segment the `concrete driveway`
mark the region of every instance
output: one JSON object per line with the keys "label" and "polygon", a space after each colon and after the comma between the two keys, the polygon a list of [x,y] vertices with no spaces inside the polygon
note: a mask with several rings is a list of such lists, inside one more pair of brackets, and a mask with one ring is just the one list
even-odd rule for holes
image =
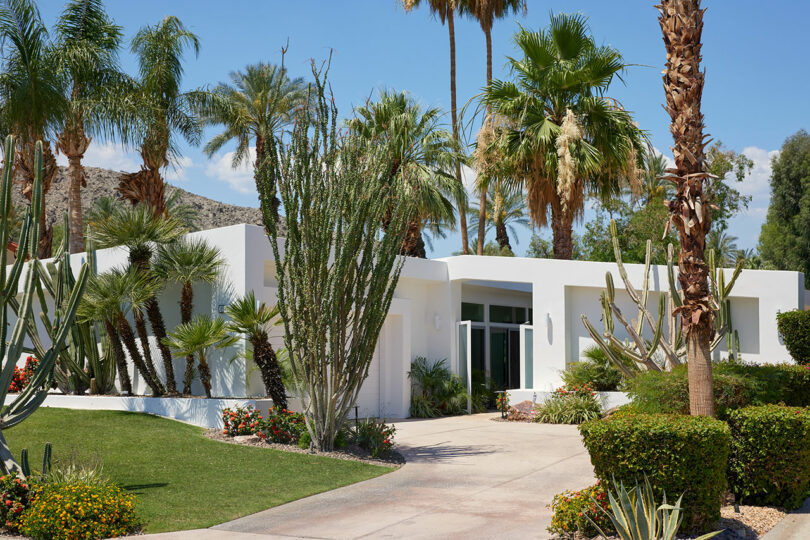
{"label": "concrete driveway", "polygon": [[547,506],[557,492],[589,486],[594,480],[588,455],[582,444],[576,427],[517,423],[495,423],[491,413],[471,416],[396,422],[398,450],[406,456],[407,464],[398,471],[367,481],[296,501],[202,531],[188,531],[153,536],[168,539],[194,538],[199,539],[317,538],[322,539],[367,538],[550,538],[546,529],[552,516]]}

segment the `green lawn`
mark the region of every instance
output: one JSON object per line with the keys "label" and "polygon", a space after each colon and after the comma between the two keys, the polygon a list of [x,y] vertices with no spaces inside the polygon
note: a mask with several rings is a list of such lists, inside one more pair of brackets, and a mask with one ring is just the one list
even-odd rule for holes
{"label": "green lawn", "polygon": [[143,414],[109,411],[84,411],[64,409],[41,408],[23,423],[4,432],[15,456],[25,447],[29,449],[32,467],[38,467],[45,442],[52,442],[54,461],[74,456],[80,461],[101,461],[105,474],[121,486],[137,495],[139,514],[148,533],[207,527],[307,496],[381,475],[392,469],[362,463],[218,442],[205,437],[201,428]]}

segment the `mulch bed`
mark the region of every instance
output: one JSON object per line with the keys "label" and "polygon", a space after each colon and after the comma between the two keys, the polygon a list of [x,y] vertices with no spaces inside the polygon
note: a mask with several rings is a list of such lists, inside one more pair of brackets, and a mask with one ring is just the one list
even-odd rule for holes
{"label": "mulch bed", "polygon": [[207,438],[227,443],[268,448],[283,451],[355,461],[376,465],[391,467],[398,467],[406,463],[404,458],[398,451],[393,451],[384,457],[372,457],[368,451],[350,443],[345,449],[336,449],[330,452],[303,449],[293,444],[285,444],[268,442],[254,436],[244,436],[236,438],[223,434],[221,430],[209,429],[204,432]]}

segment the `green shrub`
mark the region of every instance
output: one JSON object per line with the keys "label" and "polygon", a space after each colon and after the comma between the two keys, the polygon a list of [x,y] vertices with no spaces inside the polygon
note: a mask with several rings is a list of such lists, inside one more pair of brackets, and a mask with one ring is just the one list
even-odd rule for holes
{"label": "green shrub", "polygon": [[810,365],[810,310],[795,310],[777,314],[777,321],[778,329],[788,351],[796,362],[803,365]]}
{"label": "green shrub", "polygon": [[43,484],[32,489],[32,502],[21,518],[19,530],[23,535],[39,538],[58,539],[93,538],[104,538],[124,536],[136,530],[138,526],[135,510],[135,497],[125,492],[115,485],[59,484]]}
{"label": "green shrub", "polygon": [[278,407],[270,408],[267,419],[260,420],[255,432],[260,438],[273,442],[285,444],[296,444],[303,433],[307,431],[305,418],[302,414]]}
{"label": "green shrub", "polygon": [[561,374],[564,382],[568,386],[589,384],[598,392],[618,390],[619,386],[623,379],[623,375],[610,361],[602,349],[597,346],[593,346],[586,349],[583,354],[586,359],[569,365]]}
{"label": "green shrub", "polygon": [[[687,367],[683,365],[677,367],[670,372],[649,371],[641,373],[635,377],[626,381],[625,387],[636,411],[649,414],[689,414],[689,397]],[[746,406],[752,402],[756,393],[756,384],[750,379],[741,375],[716,371],[714,375],[714,389],[716,410],[719,418],[725,418],[730,410]]]}
{"label": "green shrub", "polygon": [[579,424],[583,422],[600,418],[602,413],[602,407],[590,386],[583,386],[565,387],[555,390],[547,400],[536,407],[534,420],[540,423],[563,424]]}
{"label": "green shrub", "polygon": [[393,440],[395,432],[395,428],[375,419],[366,419],[359,422],[356,429],[355,439],[358,446],[369,451],[373,457],[379,457],[388,454],[392,449],[394,444]]}
{"label": "green shrub", "polygon": [[19,524],[24,511],[28,508],[30,491],[28,481],[23,480],[14,475],[4,475],[0,477],[0,526],[4,527],[8,532],[15,533],[19,532]]}
{"label": "green shrub", "polygon": [[729,486],[732,492],[743,501],[764,505],[772,505],[792,509],[797,508],[810,493],[810,409],[771,405],[744,408],[731,413],[728,421],[732,434],[731,452],[728,469]]}
{"label": "green shrub", "polygon": [[754,388],[754,394],[750,404],[754,405],[775,404],[782,403],[789,406],[804,407],[810,406],[810,367],[802,365],[786,364],[765,364],[761,365],[729,362],[722,362],[715,365],[715,372],[725,374],[740,376],[752,381]]}
{"label": "green shrub", "polygon": [[562,536],[570,536],[577,532],[586,537],[593,537],[598,535],[598,531],[594,524],[606,532],[612,531],[612,524],[606,513],[608,506],[608,496],[601,483],[596,484],[582,490],[568,491],[555,495],[550,506],[553,512],[551,523],[547,530],[552,533]]}
{"label": "green shrub", "polygon": [[417,357],[412,363],[409,375],[412,385],[410,414],[414,417],[434,417],[442,415],[456,415],[465,413],[467,409],[468,395],[465,383],[461,381],[459,377],[451,373],[444,359],[431,361],[423,357]]}
{"label": "green shrub", "polygon": [[726,472],[730,442],[729,427],[723,422],[712,418],[677,415],[652,415],[631,413],[583,423],[579,427],[585,445],[589,452],[596,476],[608,487],[614,481],[633,486],[646,475],[654,488],[659,499],[666,493],[674,497],[682,493],[686,527],[691,530],[707,530],[720,516],[721,499],[726,483]]}

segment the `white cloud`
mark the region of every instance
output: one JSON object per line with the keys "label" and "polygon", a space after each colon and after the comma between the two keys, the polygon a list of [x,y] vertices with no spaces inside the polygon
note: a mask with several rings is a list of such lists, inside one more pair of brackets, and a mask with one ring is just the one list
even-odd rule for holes
{"label": "white cloud", "polygon": [[186,173],[188,168],[192,167],[194,165],[192,159],[186,156],[180,156],[176,161],[176,162],[168,167],[164,175],[165,180],[169,181],[184,182],[188,181],[189,179]]}
{"label": "white cloud", "polygon": [[477,177],[476,171],[472,168],[466,165],[462,165],[461,168],[462,183],[469,194],[475,192],[475,184]]}
{"label": "white cloud", "polygon": [[[133,152],[128,152],[119,145],[112,143],[101,143],[91,142],[91,143],[81,163],[85,166],[96,167],[119,171],[134,172],[138,170],[141,162],[137,153]],[[68,166],[67,158],[62,154],[57,155],[57,164],[64,166]]]}
{"label": "white cloud", "polygon": [[251,148],[249,155],[249,163],[238,168],[234,169],[232,163],[234,152],[230,152],[214,157],[206,168],[206,175],[228,183],[232,189],[240,193],[249,194],[256,193],[255,182],[253,176],[253,164],[256,155],[255,148]]}
{"label": "white cloud", "polygon": [[675,164],[674,160],[670,155],[666,154],[654,146],[653,149],[654,154],[659,154],[663,156],[667,168],[674,168]]}
{"label": "white cloud", "polygon": [[775,157],[779,155],[779,150],[765,150],[754,146],[744,148],[742,153],[754,162],[751,172],[743,181],[734,185],[740,192],[746,195],[750,195],[756,199],[763,197],[768,201],[770,190],[769,181],[771,174],[771,160]]}

